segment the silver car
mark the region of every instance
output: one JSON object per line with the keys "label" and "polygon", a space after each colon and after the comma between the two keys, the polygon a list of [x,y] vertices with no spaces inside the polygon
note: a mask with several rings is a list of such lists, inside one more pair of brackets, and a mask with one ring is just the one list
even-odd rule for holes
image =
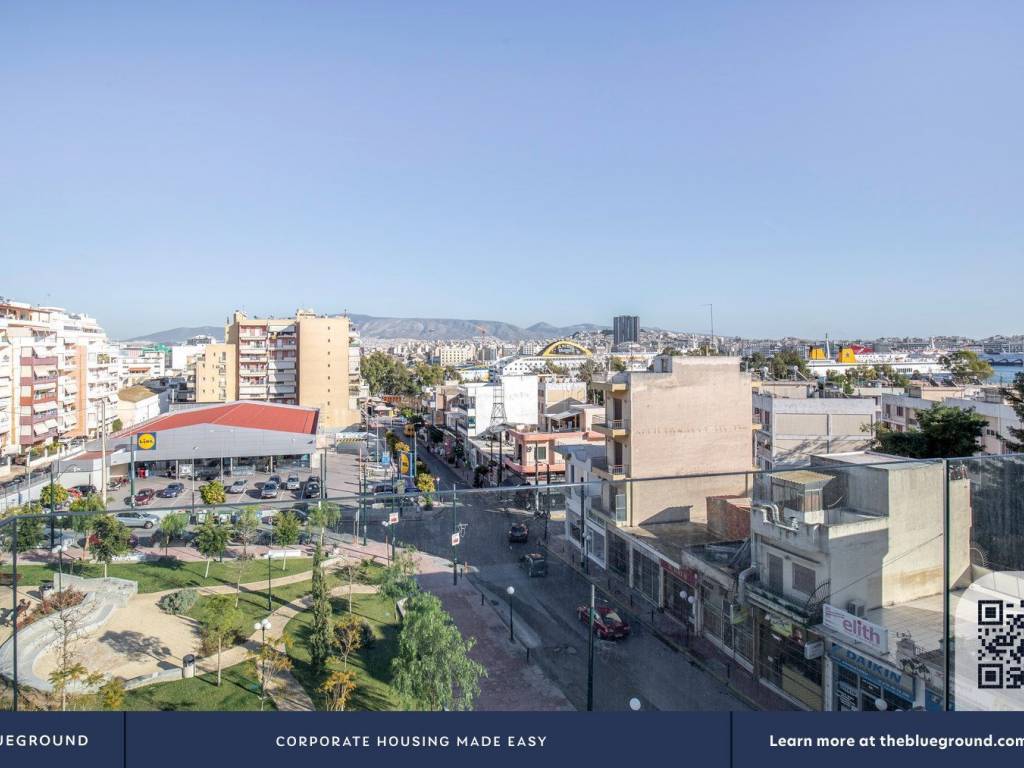
{"label": "silver car", "polygon": [[268,481],[263,483],[261,489],[260,498],[265,499],[270,499],[277,498],[279,490],[277,484],[274,482]]}
{"label": "silver car", "polygon": [[285,486],[287,490],[292,491],[299,490],[301,486],[300,477],[296,474],[289,474],[285,482]]}
{"label": "silver car", "polygon": [[124,511],[115,515],[115,518],[125,526],[131,528],[138,528],[151,529],[160,522],[159,518],[155,515],[131,511]]}

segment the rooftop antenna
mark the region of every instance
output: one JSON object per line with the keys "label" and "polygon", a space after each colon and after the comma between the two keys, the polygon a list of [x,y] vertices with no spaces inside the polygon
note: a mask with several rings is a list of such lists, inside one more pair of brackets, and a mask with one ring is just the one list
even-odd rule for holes
{"label": "rooftop antenna", "polygon": [[[710,347],[716,348],[715,342],[714,323],[713,308],[713,304],[708,303],[700,305],[709,308],[710,324]],[[706,351],[710,354],[710,348]]]}

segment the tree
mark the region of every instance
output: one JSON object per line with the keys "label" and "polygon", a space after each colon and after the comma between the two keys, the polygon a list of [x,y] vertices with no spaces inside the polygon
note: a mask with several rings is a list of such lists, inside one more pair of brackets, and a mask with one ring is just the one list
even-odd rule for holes
{"label": "tree", "polygon": [[914,458],[957,458],[971,456],[982,449],[980,441],[988,422],[972,409],[962,409],[935,403],[930,409],[918,411],[919,429],[896,432],[882,425],[875,429],[876,446],[884,452]]}
{"label": "tree", "polygon": [[332,610],[325,576],[322,565],[323,555],[322,549],[318,543],[315,551],[312,584],[312,614],[311,629],[308,643],[310,655],[311,665],[315,673],[320,674],[325,670],[332,650]]}
{"label": "tree", "polygon": [[347,670],[349,656],[357,651],[362,647],[363,627],[363,620],[349,612],[333,626],[333,646],[337,651],[343,662],[343,668]]}
{"label": "tree", "polygon": [[416,487],[424,496],[426,509],[431,509],[433,506],[432,495],[436,490],[434,477],[428,472],[423,472],[416,475]]}
{"label": "tree", "polygon": [[254,506],[246,506],[241,511],[234,525],[234,533],[237,539],[241,542],[243,549],[242,559],[248,559],[248,546],[256,540],[259,531],[260,519],[258,512],[258,508]]}
{"label": "tree", "polygon": [[323,547],[326,528],[333,526],[341,519],[341,511],[339,506],[330,502],[324,502],[309,510],[308,521],[309,524],[320,529],[319,540],[319,545]]}
{"label": "tree", "polygon": [[662,350],[660,354],[664,356],[680,356],[682,355],[681,351],[677,348],[673,346],[669,345]]}
{"label": "tree", "polygon": [[[285,510],[274,517],[273,524],[275,541],[282,546],[289,546],[297,543],[300,534],[301,526],[295,514],[289,510]],[[287,557],[282,557],[282,570],[286,570]]]}
{"label": "tree", "polygon": [[45,486],[41,489],[39,499],[44,508],[48,511],[67,502],[69,498],[69,493],[63,486],[59,484],[52,483]]}
{"label": "tree", "polygon": [[86,631],[85,614],[80,604],[64,607],[51,614],[48,619],[55,635],[54,647],[56,656],[56,666],[49,676],[49,680],[59,696],[61,711],[66,711],[68,700],[68,689],[73,683],[80,682],[95,684],[100,679],[90,674],[77,657],[76,646]]}
{"label": "tree", "polygon": [[378,586],[378,593],[391,604],[395,604],[400,600],[411,596],[419,592],[419,587],[414,577],[416,568],[413,548],[405,548],[396,555],[392,564],[384,568],[381,573]]}
{"label": "tree", "polygon": [[[15,524],[17,533],[17,550],[19,554],[39,547],[45,538],[45,527],[44,520],[37,516],[44,513],[38,502],[31,502],[21,507],[14,507],[9,509],[3,518],[18,516],[34,516],[20,520]],[[14,552],[14,536],[10,534],[11,529],[9,527],[2,530],[7,534],[4,544],[4,549],[9,552]]]}
{"label": "tree", "polygon": [[103,709],[109,711],[118,711],[124,708],[125,697],[126,691],[124,679],[115,677],[110,679],[99,688],[98,693],[100,703]]}
{"label": "tree", "polygon": [[240,610],[234,606],[229,596],[217,595],[209,599],[200,617],[201,630],[204,637],[217,646],[217,685],[221,686],[221,655],[225,641],[231,640],[241,632],[244,616]]}
{"label": "tree", "polygon": [[116,433],[121,431],[123,428],[123,422],[121,418],[117,417],[111,422],[110,428],[112,432]]}
{"label": "tree", "polygon": [[197,549],[207,560],[204,578],[209,578],[209,571],[212,558],[222,556],[227,546],[229,535],[228,528],[215,520],[212,516],[208,516],[197,530],[195,540]]}
{"label": "tree", "polygon": [[282,635],[280,639],[261,643],[258,650],[249,652],[247,662],[260,684],[261,711],[264,710],[266,698],[276,679],[286,671],[291,670],[293,666],[289,653],[292,641],[288,635]]}
{"label": "tree", "polygon": [[769,366],[773,377],[777,379],[785,379],[789,378],[791,370],[795,368],[798,373],[804,377],[809,377],[810,374],[807,362],[800,353],[794,350],[781,350],[772,356]]}
{"label": "tree", "polygon": [[187,529],[189,522],[188,514],[181,512],[166,514],[160,521],[160,529],[163,539],[165,550],[165,556],[167,555],[170,542],[175,538],[181,537]]}
{"label": "tree", "polygon": [[361,373],[368,386],[371,395],[377,396],[384,395],[403,395],[414,394],[418,389],[413,376],[401,361],[381,351],[375,351],[365,356],[361,361],[360,367]]}
{"label": "tree", "polygon": [[200,493],[203,503],[207,505],[216,505],[225,503],[226,499],[225,487],[218,481],[211,481],[199,487]]}
{"label": "tree", "polygon": [[356,689],[355,676],[354,672],[347,670],[342,671],[333,671],[318,689],[324,697],[325,706],[328,711],[344,711],[349,700]]}
{"label": "tree", "polygon": [[445,381],[445,370],[442,366],[429,364],[422,362],[418,362],[415,366],[412,376],[418,388],[422,389],[426,387],[443,385]]}
{"label": "tree", "polygon": [[989,362],[980,358],[977,353],[967,350],[960,350],[940,358],[940,362],[951,372],[953,379],[956,383],[979,383],[985,381],[993,375],[993,369]]}
{"label": "tree", "polygon": [[1022,427],[1009,427],[1008,431],[1013,438],[1005,441],[1006,450],[1015,453],[1024,452],[1024,373],[1017,373],[1011,385],[1003,389],[1003,395],[1015,413]]}
{"label": "tree", "polygon": [[395,689],[412,701],[428,710],[469,710],[479,692],[479,680],[487,674],[485,667],[468,657],[475,643],[475,638],[464,639],[451,617],[444,611],[438,598],[430,593],[420,592],[407,600],[400,636],[398,652],[392,663]]}
{"label": "tree", "polygon": [[626,365],[624,361],[620,358],[616,357],[611,357],[609,363],[610,371],[615,372],[624,372],[626,369]]}
{"label": "tree", "polygon": [[109,564],[114,558],[127,552],[130,548],[131,535],[126,526],[114,517],[103,515],[96,518],[92,524],[92,532],[88,539],[90,552],[94,558],[104,564],[104,578],[107,577]]}

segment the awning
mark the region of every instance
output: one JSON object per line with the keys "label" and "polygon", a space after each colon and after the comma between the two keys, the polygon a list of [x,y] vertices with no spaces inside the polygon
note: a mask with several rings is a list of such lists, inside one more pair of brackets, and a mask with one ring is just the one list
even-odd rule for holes
{"label": "awning", "polygon": [[43,423],[38,423],[33,425],[33,432],[36,436],[44,433],[48,431],[48,427]]}
{"label": "awning", "polygon": [[546,413],[545,416],[550,419],[557,420],[561,420],[572,417],[576,415],[573,411],[559,411],[552,413]]}
{"label": "awning", "polygon": [[45,423],[47,429],[55,429],[59,426],[56,418],[50,418]]}
{"label": "awning", "polygon": [[40,413],[53,410],[55,409],[54,403],[50,402],[44,403],[33,403],[32,407],[33,413]]}

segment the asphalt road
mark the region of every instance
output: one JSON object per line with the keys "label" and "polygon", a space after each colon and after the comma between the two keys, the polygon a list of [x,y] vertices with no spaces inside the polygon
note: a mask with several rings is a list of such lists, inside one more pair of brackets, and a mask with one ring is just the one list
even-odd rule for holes
{"label": "asphalt road", "polygon": [[[431,511],[407,507],[395,532],[399,542],[430,553],[452,558],[451,535],[456,526],[463,526],[457,556],[471,570],[468,578],[507,623],[509,611],[508,587],[515,589],[510,603],[517,642],[530,648],[530,653],[579,710],[586,708],[588,627],[577,619],[576,608],[589,602],[590,582],[569,564],[559,522],[549,522],[545,540],[545,520],[534,517],[532,511],[515,505],[514,494],[466,489],[464,483],[440,460],[423,450],[418,455],[443,482],[442,490],[455,481],[459,492],[453,509],[451,491],[440,494],[440,503]],[[747,706],[707,673],[689,662],[687,657],[664,644],[643,622],[638,602],[637,609],[615,605],[631,626],[631,636],[619,641],[595,640],[594,707],[598,710],[626,710],[630,699],[637,696],[645,708],[665,710],[746,710]],[[548,576],[529,578],[519,561],[528,551],[547,554]],[[366,526],[371,538],[383,541],[383,521],[388,510],[385,504],[369,512],[371,522]],[[507,533],[513,522],[525,522],[530,528],[528,544],[509,544]]]}

